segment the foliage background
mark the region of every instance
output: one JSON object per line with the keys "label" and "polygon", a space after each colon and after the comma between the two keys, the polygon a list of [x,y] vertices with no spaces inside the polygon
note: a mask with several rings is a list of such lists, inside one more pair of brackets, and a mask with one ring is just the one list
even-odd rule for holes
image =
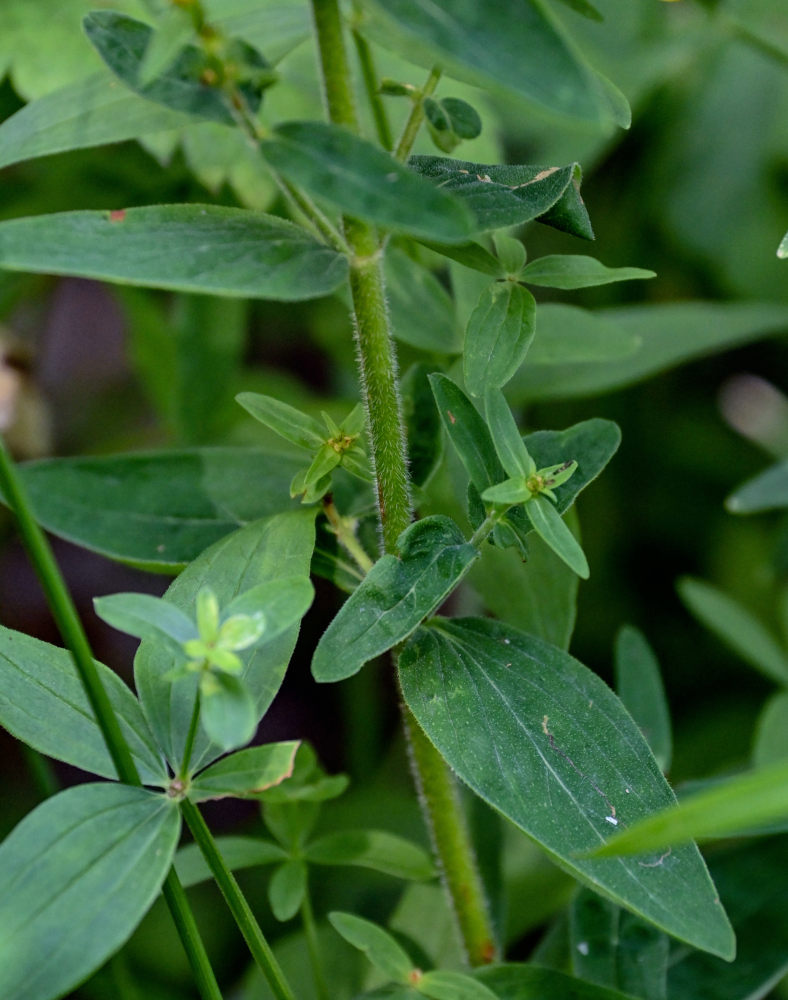
{"label": "foliage background", "polygon": [[[631,131],[594,135],[447,81],[440,92],[466,97],[483,110],[485,133],[458,153],[479,161],[563,163],[578,158],[585,170],[583,193],[597,232],[595,252],[608,266],[635,265],[656,270],[658,279],[570,293],[572,304],[588,306],[689,300],[788,303],[788,270],[774,255],[788,220],[788,21],[775,0],[657,3],[646,0],[599,0],[606,22],[597,26],[565,10],[565,21],[634,107]],[[593,415],[614,418],[624,430],[620,454],[581,504],[583,538],[593,574],[581,587],[573,653],[610,680],[613,636],[621,622],[636,623],[647,634],[661,660],[676,730],[672,782],[739,767],[749,756],[756,718],[771,687],[692,619],[675,594],[675,579],[688,573],[718,584],[783,635],[788,627],[788,524],[780,514],[736,519],[723,509],[724,496],[776,454],[788,455],[788,405],[781,394],[786,368],[786,341],[776,336],[690,363],[641,383],[591,398],[533,404],[524,415],[528,426],[559,428]],[[297,405],[314,393],[340,414],[354,397],[354,361],[345,306],[335,299],[292,305],[195,300],[80,281],[1,273],[0,318],[14,364],[22,367],[29,400],[46,413],[49,429],[19,430],[16,446],[20,456],[93,454],[177,444],[261,443],[263,432],[231,401],[246,388],[287,397]],[[278,209],[273,189],[232,133],[203,124],[148,140],[32,161],[0,172],[0,219],[78,208],[105,208],[190,200]],[[308,737],[330,770],[346,769],[356,780],[353,792],[325,812],[327,827],[353,815],[382,815],[381,789],[385,789],[386,828],[424,836],[403,772],[393,693],[381,672],[317,694],[297,650],[288,678],[259,735],[264,740]],[[97,59],[79,30],[79,17],[94,5],[80,0],[5,0],[0,13],[0,120],[30,100],[84,74]],[[134,644],[103,626],[91,612],[92,596],[127,589],[162,593],[167,580],[120,567],[60,541],[56,547],[101,659],[129,673]],[[0,615],[4,625],[59,641],[5,513],[1,513]],[[172,984],[161,996],[178,997],[186,982],[178,945],[157,906],[131,943],[141,977]],[[280,64],[283,81],[266,104],[271,117],[318,117],[319,103],[312,48],[301,43]],[[22,751],[2,733],[2,834],[35,803]],[[210,888],[196,895],[218,969],[242,968],[243,953]],[[331,906],[349,909],[372,901],[384,916],[397,900],[389,881],[348,878],[331,883]],[[552,252],[584,252],[575,239],[536,225],[525,235],[530,257]],[[311,648],[336,609],[336,596],[325,587],[303,626],[302,644]],[[298,4],[282,5],[283,37],[296,39],[304,14]],[[240,807],[214,815],[220,829],[255,822],[254,811]],[[387,56],[383,74],[418,83],[424,72]],[[265,875],[246,877],[252,895],[263,892]],[[402,367],[417,355],[403,346]],[[133,15],[135,3],[113,4]]]}

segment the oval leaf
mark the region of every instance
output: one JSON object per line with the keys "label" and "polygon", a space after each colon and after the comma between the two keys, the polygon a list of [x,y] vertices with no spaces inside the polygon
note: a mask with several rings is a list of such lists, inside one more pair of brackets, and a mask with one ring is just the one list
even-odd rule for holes
{"label": "oval leaf", "polygon": [[399,672],[404,697],[425,732],[460,778],[560,861],[574,876],[671,934],[699,948],[730,959],[734,952],[734,938],[697,848],[691,845],[643,858],[601,862],[580,856],[604,843],[618,825],[630,825],[675,800],[634,721],[602,681],[566,653],[504,625],[487,620],[450,620],[419,630],[400,656]]}
{"label": "oval leaf", "polygon": [[296,740],[250,748],[232,754],[218,761],[193,778],[189,791],[189,797],[195,801],[227,797],[249,797],[281,783],[292,775],[295,756],[299,744]]}
{"label": "oval leaf", "polygon": [[318,682],[334,682],[356,674],[365,663],[389,649],[405,638],[442,603],[468,571],[478,553],[451,519],[437,515],[422,519],[405,530],[398,540],[399,555],[384,555],[372,568],[342,607],[319,641],[312,660],[312,674]]}
{"label": "oval leaf", "polygon": [[463,241],[471,230],[472,217],[462,203],[409,170],[380,148],[337,126],[321,122],[288,122],[275,127],[272,138],[263,141],[261,147],[266,160],[287,179],[301,186],[316,197],[328,201],[346,214],[378,224],[391,230],[448,242]]}
{"label": "oval leaf", "polygon": [[120,593],[94,599],[94,608],[99,617],[116,629],[138,638],[156,638],[174,645],[179,650],[184,642],[197,637],[197,628],[194,621],[182,611],[165,600],[144,593]]}
{"label": "oval leaf", "polygon": [[255,211],[207,205],[169,205],[113,211],[74,211],[0,222],[0,269],[96,278],[107,281],[179,291],[291,301],[309,299],[333,292],[348,277],[347,259],[308,235],[303,229],[287,221]]}
{"label": "oval leaf", "polygon": [[17,1000],[51,1000],[68,992],[93,972],[126,941],[157,895],[171,863],[180,831],[180,815],[173,801],[145,790],[111,783],[81,785],[50,798],[28,815],[0,845],[0,995]]}
{"label": "oval leaf", "polygon": [[656,276],[656,272],[633,267],[608,268],[593,257],[579,255],[548,255],[530,262],[521,273],[520,280],[533,285],[565,289],[576,289],[601,285],[628,280],[652,278]]}
{"label": "oval leaf", "polygon": [[390,979],[402,983],[407,983],[414,964],[392,935],[376,924],[352,914],[334,911],[328,915],[330,922],[338,933],[349,943],[365,953],[370,962]]}
{"label": "oval leaf", "polygon": [[307,888],[307,868],[302,860],[288,860],[275,870],[271,878],[268,889],[269,902],[274,915],[278,921],[287,921],[296,915],[302,904]]}
{"label": "oval leaf", "polygon": [[[0,627],[0,723],[17,738],[42,753],[91,773],[110,778],[117,778],[117,772],[71,656],[67,651],[21,633]],[[142,779],[144,783],[165,786],[169,783],[169,776],[139,703],[127,686],[112,670],[97,661],[95,665]]]}
{"label": "oval leaf", "polygon": [[510,380],[524,360],[535,335],[536,304],[532,295],[520,285],[508,281],[493,283],[483,291],[476,307],[470,317],[466,331],[463,358],[463,370],[466,387],[472,395],[483,396],[488,389],[501,388]]}
{"label": "oval leaf", "polygon": [[436,871],[428,853],[424,849],[410,841],[385,831],[366,830],[340,831],[322,836],[307,846],[306,855],[309,861],[316,864],[365,867],[404,879],[425,880],[435,877]]}
{"label": "oval leaf", "polygon": [[[298,510],[257,521],[219,541],[204,552],[174,581],[166,593],[166,599],[188,614],[194,613],[197,593],[206,585],[214,591],[221,607],[252,588],[281,576],[307,578],[314,541],[314,511]],[[135,659],[135,680],[140,699],[153,731],[176,773],[180,764],[194,704],[196,677],[187,677],[173,682],[166,677],[177,664],[172,655],[153,640],[143,640]],[[272,642],[257,648],[243,650],[237,654],[244,664],[241,679],[254,698],[254,716],[258,721],[267,709],[280,686],[298,634],[298,627],[294,625]],[[193,771],[205,766],[221,754],[201,729],[197,734],[190,764]]]}

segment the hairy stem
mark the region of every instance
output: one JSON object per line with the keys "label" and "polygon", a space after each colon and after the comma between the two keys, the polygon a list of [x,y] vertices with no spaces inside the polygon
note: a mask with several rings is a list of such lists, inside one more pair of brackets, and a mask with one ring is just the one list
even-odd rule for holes
{"label": "hairy stem", "polygon": [[218,849],[215,841],[197,806],[188,799],[184,799],[180,805],[182,814],[212,873],[215,880],[227,903],[231,913],[249,948],[250,953],[266,979],[277,1000],[296,1000],[293,992],[233,874],[227,866]]}
{"label": "hairy stem", "polygon": [[[33,517],[31,504],[3,441],[0,436],[0,487],[16,517],[20,533],[59,630],[71,655],[120,780],[129,785],[141,786],[141,780],[111,703],[98,673],[86,635],[69,592],[45,535]],[[175,873],[171,870],[162,888],[203,1000],[221,1000],[221,995],[201,938],[184,893]]]}
{"label": "hairy stem", "polygon": [[[351,270],[351,287],[357,339],[361,381],[365,391],[373,464],[377,485],[382,539],[386,552],[395,552],[398,535],[409,525],[411,516],[410,485],[407,467],[404,426],[397,384],[396,358],[386,306],[380,243],[373,228],[357,220],[345,219],[345,231],[356,257]],[[474,854],[464,820],[451,773],[438,752],[426,738],[408,708],[403,706],[404,725],[412,743],[412,759],[426,820],[430,829],[468,957],[474,964],[491,961],[495,955],[494,939]],[[337,0],[312,0],[326,103],[331,121],[359,133],[359,129]],[[410,130],[415,138],[416,125]]]}

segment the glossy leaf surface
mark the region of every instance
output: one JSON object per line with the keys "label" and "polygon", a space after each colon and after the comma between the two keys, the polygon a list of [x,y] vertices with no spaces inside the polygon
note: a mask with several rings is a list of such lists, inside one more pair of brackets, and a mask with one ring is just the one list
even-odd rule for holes
{"label": "glossy leaf surface", "polygon": [[398,541],[398,555],[384,555],[373,567],[342,607],[319,641],[312,660],[312,673],[318,682],[337,681],[353,675],[369,660],[391,648],[412,633],[423,619],[435,611],[464,576],[478,555],[478,551],[468,543],[459,528],[449,518],[435,515],[418,521],[403,532]]}
{"label": "glossy leaf surface", "polygon": [[728,645],[745,661],[771,679],[783,684],[788,684],[788,655],[767,628],[747,609],[737,601],[715,587],[703,581],[684,577],[678,584],[679,595],[695,617]]}
{"label": "glossy leaf surface", "polygon": [[207,448],[178,451],[45,460],[23,464],[20,468],[37,520],[47,529],[64,538],[109,557],[158,571],[177,572],[199,555],[205,548],[249,521],[297,506],[289,497],[289,481],[302,463],[299,458],[255,449]]}
{"label": "glossy leaf surface", "polygon": [[[166,598],[188,614],[193,613],[197,593],[205,586],[211,586],[221,607],[255,587],[281,576],[308,576],[314,538],[314,511],[298,510],[257,521],[217,542],[192,562],[167,590]],[[195,677],[188,677],[173,681],[165,678],[176,665],[172,655],[152,640],[144,640],[135,657],[135,680],[140,699],[151,726],[174,768],[179,766],[195,698]],[[253,696],[255,717],[259,720],[270,704],[280,685],[298,634],[297,624],[267,645],[238,652],[245,666],[240,677]],[[191,769],[203,767],[220,755],[221,749],[210,742],[203,732],[199,730],[190,762]]]}
{"label": "glossy leaf surface", "polygon": [[400,656],[399,671],[404,697],[430,739],[464,782],[522,829],[579,879],[671,934],[699,948],[732,958],[734,938],[699,852],[692,845],[636,859],[618,857],[615,864],[582,856],[605,842],[615,828],[629,826],[675,800],[643,738],[621,704],[602,681],[566,653],[506,626],[483,619],[458,619],[419,629]]}
{"label": "glossy leaf surface", "polygon": [[672,755],[672,738],[670,717],[658,662],[654,653],[642,632],[631,626],[624,626],[616,635],[614,663],[617,693],[645,737],[663,773],[669,771]]}
{"label": "glossy leaf surface", "polygon": [[347,277],[347,258],[317,241],[293,223],[257,212],[209,205],[192,204],[122,209],[113,212],[77,211],[10,220],[0,223],[0,268],[49,274],[62,274],[177,291],[294,301],[313,298],[333,292]]}
{"label": "glossy leaf surface", "polygon": [[[503,165],[481,164],[449,158],[430,156],[412,156],[409,162],[414,170],[462,200],[474,215],[476,231],[485,231],[517,225],[537,219],[585,238],[593,238],[590,221],[575,186],[575,177],[580,171],[575,163],[560,168],[528,165]],[[441,240],[438,234],[427,234],[429,239]]]}
{"label": "glossy leaf surface", "polygon": [[315,121],[283,123],[273,130],[273,137],[262,142],[261,146],[265,159],[287,179],[299,185],[316,197],[327,201],[345,213],[373,222],[392,230],[449,242],[464,240],[471,230],[471,216],[463,204],[415,174],[378,147],[337,126]]}
{"label": "glossy leaf surface", "polygon": [[[0,723],[16,737],[45,755],[106,778],[116,778],[117,774],[70,653],[65,650],[21,633],[0,627]],[[142,779],[145,783],[166,786],[169,780],[167,771],[138,701],[123,681],[107,667],[96,661],[96,666]]]}
{"label": "glossy leaf surface", "polygon": [[180,829],[180,816],[173,801],[142,789],[111,783],[81,785],[48,799],[21,822],[0,846],[0,994],[15,1000],[49,1000],[68,992],[94,971],[127,939],[157,896],[175,851]]}
{"label": "glossy leaf surface", "polygon": [[476,309],[472,313],[466,330],[463,357],[465,386],[472,395],[481,396],[489,389],[500,388],[506,384],[523,362],[534,337],[536,325],[536,304],[532,295],[520,285],[511,282],[493,283],[483,291]]}
{"label": "glossy leaf surface", "polygon": [[635,267],[609,268],[590,256],[565,254],[544,256],[536,259],[527,264],[521,275],[521,280],[528,284],[570,290],[607,284],[620,281],[651,278],[656,276],[655,272]]}
{"label": "glossy leaf surface", "polygon": [[429,854],[421,847],[408,840],[385,831],[361,829],[329,833],[311,842],[305,852],[309,861],[315,864],[365,867],[404,879],[425,880],[435,877],[436,871]]}
{"label": "glossy leaf surface", "polygon": [[[611,117],[610,105],[600,83],[540,0],[518,0],[505,6],[479,5],[470,0],[439,0],[431,4],[423,0],[377,0],[372,6],[376,16],[375,38],[384,44],[394,42],[398,50],[413,50],[430,64],[436,62],[481,83],[494,84],[560,114],[597,123],[608,122]],[[524,51],[530,53],[527,61],[521,57]]]}
{"label": "glossy leaf surface", "polygon": [[288,741],[245,749],[222,758],[194,777],[188,796],[196,801],[227,797],[245,797],[252,796],[286,780],[292,773],[298,742]]}

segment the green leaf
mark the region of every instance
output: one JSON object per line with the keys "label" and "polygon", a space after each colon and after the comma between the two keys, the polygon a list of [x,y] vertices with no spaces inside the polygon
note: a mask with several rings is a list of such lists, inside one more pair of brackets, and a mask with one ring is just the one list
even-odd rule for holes
{"label": "green leaf", "polygon": [[533,372],[533,366],[547,366],[568,363],[583,363],[617,361],[622,358],[634,355],[640,346],[639,339],[615,324],[604,319],[597,313],[564,304],[550,303],[539,306],[538,334],[529,351],[528,362],[515,377],[511,387],[516,395],[522,379],[538,381],[539,372]]}
{"label": "green leaf", "polygon": [[529,284],[562,289],[575,289],[603,285],[620,281],[657,277],[655,272],[633,267],[608,268],[597,260],[588,256],[576,255],[550,255],[536,259],[528,264],[520,276],[521,280]]}
{"label": "green leaf", "polygon": [[47,460],[23,464],[20,469],[37,520],[47,529],[68,540],[109,557],[152,570],[176,573],[208,547],[245,523],[297,506],[289,500],[288,487],[301,460],[259,449],[207,448],[203,449]]}
{"label": "green leaf", "polygon": [[[308,576],[314,537],[314,511],[296,510],[254,522],[214,544],[193,561],[171,585],[164,597],[188,614],[193,613],[197,594],[205,585],[213,589],[221,607],[255,587],[281,577]],[[152,729],[175,771],[180,764],[195,698],[195,678],[190,677],[172,682],[165,677],[177,666],[169,652],[150,640],[144,640],[138,649],[135,661],[136,688]],[[241,679],[254,698],[254,719],[259,720],[268,708],[280,685],[297,637],[298,628],[294,625],[273,642],[237,653],[244,664]],[[220,756],[221,751],[200,728],[196,738],[190,766],[194,772]]]}
{"label": "green leaf", "polygon": [[616,690],[619,697],[639,727],[650,747],[663,773],[669,772],[672,755],[672,739],[670,717],[658,663],[655,655],[642,632],[632,626],[624,626],[618,632],[615,642],[615,664]]}
{"label": "green leaf", "polygon": [[224,608],[224,616],[262,616],[266,627],[255,645],[263,645],[275,640],[284,632],[296,625],[310,607],[314,596],[314,590],[308,578],[304,575],[289,577],[281,576],[274,580],[270,580],[251,588],[233,600]]}
{"label": "green leaf", "polygon": [[422,244],[436,253],[455,261],[469,268],[497,278],[505,277],[499,260],[479,243],[473,242],[463,243],[454,245],[435,242],[428,240],[419,240]]}
{"label": "green leaf", "polygon": [[473,973],[476,978],[491,988],[499,1000],[544,1000],[548,998],[564,998],[574,1000],[632,1000],[619,991],[600,986],[568,975],[562,972],[532,964],[508,963],[479,969]]}
{"label": "green leaf", "polygon": [[570,915],[570,953],[572,957],[572,973],[581,979],[620,990],[624,993],[647,1000],[666,1000],[666,983],[670,943],[664,934],[587,889],[581,889],[571,904]]}
{"label": "green leaf", "polygon": [[[43,754],[89,772],[109,778],[117,778],[117,772],[71,656],[67,651],[21,633],[0,627],[0,724],[16,737]],[[108,667],[96,661],[97,669],[143,782],[166,787],[170,779],[140,705],[125,683]]]}
{"label": "green leaf", "polygon": [[[754,302],[721,303],[701,302],[683,302],[619,307],[595,312],[593,316],[641,343],[639,349],[617,359],[600,362],[568,362],[535,367],[534,359],[539,342],[538,336],[530,354],[531,364],[523,368],[510,387],[511,398],[517,402],[571,398],[608,392],[638,382],[682,363],[784,331],[788,320],[788,306]],[[544,333],[546,307],[540,307],[540,335]]]}
{"label": "green leaf", "polygon": [[133,208],[114,212],[78,211],[11,220],[0,223],[0,269],[90,277],[113,282],[190,292],[293,301],[314,298],[332,292],[347,279],[347,258],[320,243],[291,222],[249,210],[194,204]]}
{"label": "green leaf", "polygon": [[391,230],[448,242],[462,241],[471,232],[471,217],[462,203],[430,184],[394,159],[387,152],[340,127],[322,122],[294,122],[279,124],[261,145],[265,159],[287,179],[301,186],[311,194],[332,204],[344,213],[379,224]]}
{"label": "green leaf", "polygon": [[229,797],[250,797],[271,787],[278,785],[290,777],[293,770],[295,754],[299,745],[297,740],[258,746],[236,752],[219,760],[193,778],[189,790],[189,797],[196,801]]}
{"label": "green leaf", "polygon": [[[482,86],[493,84],[563,116],[601,124],[609,122],[611,117],[609,102],[601,84],[553,17],[539,0],[518,0],[503,6],[478,4],[470,0],[436,0],[432,3],[419,0],[375,0],[368,4],[374,11],[375,40],[413,58],[445,66],[450,74],[468,78]],[[521,58],[526,51],[529,59]]]}
{"label": "green leaf", "polygon": [[466,540],[457,525],[447,517],[436,515],[417,521],[401,534],[397,543],[398,555],[386,555],[379,559],[340,610],[319,641],[312,660],[312,674],[318,682],[338,681],[357,673],[365,663],[391,648],[412,633],[422,620],[434,612],[458,584],[479,554]]}
{"label": "green leaf", "polygon": [[463,391],[447,376],[437,373],[428,377],[442,421],[450,439],[469,475],[471,482],[479,492],[503,479],[505,474],[494,448],[492,438],[485,422]]}
{"label": "green leaf", "polygon": [[[225,863],[231,871],[266,865],[282,861],[287,858],[287,854],[282,847],[275,843],[258,837],[243,837],[228,836],[216,838],[216,845]],[[191,843],[178,850],[174,862],[176,873],[185,888],[210,880],[214,877],[197,844]]]}
{"label": "green leaf", "polygon": [[173,6],[164,10],[158,20],[157,28],[151,35],[138,68],[137,77],[140,85],[144,86],[150,83],[173,63],[180,52],[187,44],[191,43],[195,35],[195,27],[190,12],[182,6]]}
{"label": "green leaf", "polygon": [[519,276],[525,266],[527,258],[527,252],[522,242],[501,232],[493,234],[493,241],[496,253],[500,262],[501,268],[505,275]]}
{"label": "green leaf", "polygon": [[655,813],[616,835],[607,844],[593,852],[597,858],[647,852],[685,843],[689,840],[713,838],[735,833],[752,826],[788,817],[788,763],[784,760],[772,765],[717,784],[684,800],[679,804]]}
{"label": "green leaf", "polygon": [[424,973],[417,981],[415,985],[418,992],[436,1000],[496,1000],[496,995],[487,986],[466,974],[450,970],[431,970]]}
{"label": "green leaf", "polygon": [[404,697],[415,717],[450,766],[470,788],[522,829],[575,877],[674,936],[704,950],[730,958],[735,948],[732,934],[698,850],[692,845],[674,849],[669,855],[601,862],[581,856],[605,842],[616,825],[633,826],[639,819],[676,801],[642,736],[617,698],[601,680],[564,652],[502,624],[485,619],[457,619],[420,629],[400,656],[399,671]]}
{"label": "green leaf", "polygon": [[302,742],[296,754],[294,772],[288,781],[263,791],[259,796],[265,803],[318,803],[341,796],[348,787],[348,778],[345,774],[327,775],[319,764],[314,751],[309,744]]}
{"label": "green leaf", "polygon": [[[94,11],[85,17],[83,24],[86,35],[108,67],[126,86],[149,101],[201,118],[232,126],[236,124],[228,95],[218,82],[212,85],[203,81],[205,71],[218,71],[204,50],[192,45],[184,47],[173,62],[160,76],[146,84],[141,77],[141,70],[155,33],[151,27],[130,17],[111,11]],[[246,58],[253,61],[255,70],[262,75],[262,83],[250,84],[241,81],[239,88],[253,112],[260,106],[262,89],[274,79],[264,59],[249,46],[243,45]]]}
{"label": "green leaf", "polygon": [[472,395],[483,396],[487,390],[500,388],[508,382],[523,362],[534,338],[536,318],[536,304],[532,295],[520,285],[507,281],[492,284],[483,291],[477,305],[469,319],[465,337],[463,368],[466,387]]}
{"label": "green leaf", "polygon": [[258,721],[255,709],[255,703],[249,690],[244,682],[232,674],[222,671],[202,677],[200,683],[201,699],[200,722],[205,733],[211,742],[225,752],[247,744],[254,735]]}
{"label": "green leaf", "polygon": [[272,911],[277,920],[286,921],[295,916],[301,907],[307,888],[307,868],[302,860],[288,860],[278,867],[273,874],[268,889],[268,896]]}
{"label": "green leaf", "polygon": [[179,649],[185,641],[197,637],[197,631],[194,621],[182,611],[165,600],[147,594],[137,593],[120,593],[94,599],[94,608],[97,615],[117,630],[141,638],[159,639]]}
{"label": "green leaf", "polygon": [[706,582],[686,577],[678,582],[677,589],[682,600],[693,615],[745,661],[771,679],[781,684],[788,684],[788,655],[767,628],[737,601]]}
{"label": "green leaf", "polygon": [[353,946],[364,952],[369,961],[390,979],[404,984],[408,983],[413,964],[406,953],[391,935],[376,924],[352,914],[334,911],[328,914],[330,922],[338,933]]}
{"label": "green leaf", "polygon": [[[432,156],[412,156],[408,163],[415,171],[463,201],[475,218],[475,230],[482,231],[505,228],[538,219],[547,224],[555,224],[585,238],[594,238],[587,213],[579,207],[575,176],[579,176],[579,166],[573,163],[563,167],[547,167],[531,165],[501,165],[481,164],[449,158]],[[450,242],[438,234],[424,234],[437,241]],[[559,212],[559,203],[566,198],[566,205]],[[551,209],[559,214],[551,216]]]}
{"label": "green leaf", "polygon": [[364,867],[400,878],[412,880],[427,880],[435,877],[436,871],[429,854],[421,847],[408,840],[385,831],[363,829],[340,831],[324,835],[307,846],[306,859],[316,864]]}
{"label": "green leaf", "polygon": [[752,759],[754,766],[762,767],[788,758],[788,692],[782,691],[772,696],[767,702],[759,717],[757,724]]}
{"label": "green leaf", "polygon": [[502,465],[510,477],[526,479],[535,472],[537,467],[526,446],[515,422],[513,415],[505,398],[499,390],[491,389],[486,392],[484,399],[486,418],[495,448]]}
{"label": "green leaf", "polygon": [[777,258],[784,259],[788,258],[788,231],[781,241],[778,247],[777,252]]}
{"label": "green leaf", "polygon": [[173,857],[180,831],[180,817],[174,802],[146,790],[122,785],[102,783],[78,786],[50,798],[28,815],[0,845],[0,995],[17,1000],[48,1000],[63,995],[83,981],[126,941],[158,894]]}
{"label": "green leaf", "polygon": [[567,6],[591,20],[600,22],[604,20],[603,15],[591,4],[586,0],[562,0]]}
{"label": "green leaf", "polygon": [[732,514],[751,514],[788,507],[788,459],[776,463],[738,487],[725,501],[725,506]]}
{"label": "green leaf", "polygon": [[436,410],[429,380],[430,366],[418,362],[410,367],[400,381],[403,414],[407,431],[407,449],[410,477],[415,486],[421,486],[425,484],[440,461],[443,453],[443,437],[440,417]]}
{"label": "green leaf", "polygon": [[546,497],[534,496],[528,506],[528,514],[535,531],[550,548],[576,573],[583,579],[589,578],[588,563],[580,545],[562,519],[556,508]]}
{"label": "green leaf", "polygon": [[387,251],[385,258],[386,289],[389,300],[394,337],[421,350],[447,354],[459,353],[461,349],[461,337],[456,319],[453,301],[437,278],[429,271],[415,262],[399,249],[393,248]]}
{"label": "green leaf", "polygon": [[311,452],[321,447],[325,443],[327,435],[317,420],[276,398],[257,393],[245,392],[235,396],[237,402],[258,421],[268,427],[280,436],[301,448]]}
{"label": "green leaf", "polygon": [[671,1000],[695,1000],[703,995],[718,1000],[740,1000],[766,997],[788,971],[788,958],[785,947],[788,928],[785,900],[788,889],[788,838],[781,836],[750,840],[724,853],[715,851],[710,860],[711,872],[735,929],[737,941],[737,959],[733,965],[696,951],[676,950],[672,956],[668,976],[668,995]]}
{"label": "green leaf", "polygon": [[94,74],[31,102],[0,124],[0,168],[39,157],[75,149],[81,149],[133,139],[146,134],[183,127],[193,120],[191,116],[154,104],[119,86],[114,76],[107,71]]}
{"label": "green leaf", "polygon": [[564,649],[568,648],[575,622],[578,578],[552,551],[540,538],[531,536],[529,540],[529,555],[526,563],[516,551],[504,551],[492,546],[486,548],[481,559],[472,568],[467,580],[483,600],[485,607],[501,620]]}

